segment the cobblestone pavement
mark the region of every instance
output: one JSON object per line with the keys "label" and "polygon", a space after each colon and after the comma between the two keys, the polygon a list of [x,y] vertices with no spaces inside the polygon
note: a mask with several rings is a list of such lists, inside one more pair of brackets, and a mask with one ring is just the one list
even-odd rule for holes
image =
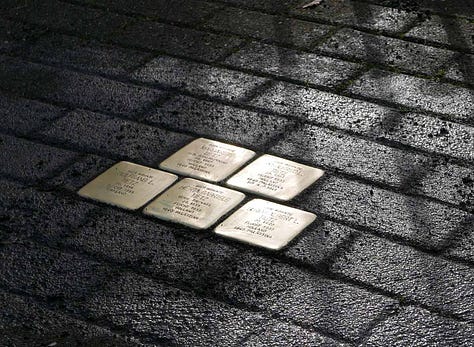
{"label": "cobblestone pavement", "polygon": [[[0,346],[473,346],[474,336],[474,129],[474,2],[426,0],[419,7],[415,1],[369,1],[325,0],[317,7],[301,9],[302,0],[1,0],[0,5]],[[244,146],[260,153],[270,153],[325,169],[327,176],[288,204],[318,214],[318,220],[282,252],[268,252],[219,238],[209,230],[200,232],[80,198],[75,191],[120,159],[153,167],[196,137],[206,137]]]}

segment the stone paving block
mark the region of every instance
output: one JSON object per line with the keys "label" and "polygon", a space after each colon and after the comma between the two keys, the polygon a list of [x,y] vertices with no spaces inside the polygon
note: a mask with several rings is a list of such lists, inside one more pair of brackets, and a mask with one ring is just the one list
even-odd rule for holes
{"label": "stone paving block", "polygon": [[25,99],[17,97],[4,95],[0,94],[0,117],[2,121],[0,125],[0,129],[22,135],[32,132],[37,129],[48,125],[52,121],[62,116],[64,111],[61,108],[35,101]]}
{"label": "stone paving block", "polygon": [[75,254],[67,253],[31,243],[6,245],[0,249],[0,284],[3,288],[37,297],[41,300],[59,303],[66,299],[78,301],[82,298],[86,298],[98,288],[102,288],[113,276],[113,270],[95,261],[85,259]]}
{"label": "stone paving block", "polygon": [[100,38],[106,38],[113,34],[119,29],[128,23],[131,19],[127,17],[109,13],[104,11],[82,7],[76,5],[54,0],[49,1],[33,0],[26,2],[18,0],[4,0],[0,6],[0,14],[17,21],[21,21],[44,27],[48,29],[76,33],[82,36],[90,36]]}
{"label": "stone paving block", "polygon": [[455,55],[455,52],[439,48],[432,47],[388,37],[374,35],[350,29],[342,29],[334,35],[319,48],[323,51],[332,53],[339,56],[371,62],[390,66],[417,73],[434,74]]}
{"label": "stone paving block", "polygon": [[342,343],[321,335],[315,332],[296,326],[290,324],[272,320],[264,324],[261,331],[250,336],[242,345],[245,347],[254,347],[269,346],[276,347],[299,346],[325,346],[329,347],[344,346],[349,346],[349,344]]}
{"label": "stone paving block", "polygon": [[303,82],[329,87],[334,87],[351,77],[356,72],[361,69],[361,65],[323,56],[319,56],[316,54],[300,52],[279,47],[253,42],[225,60],[225,64],[242,68],[284,77]]}
{"label": "stone paving block", "polygon": [[164,56],[160,56],[153,60],[141,69],[134,73],[133,78],[140,81],[148,83],[154,83],[175,88],[196,94],[213,96],[223,100],[237,101],[245,98],[248,94],[256,92],[260,88],[268,81],[267,79],[236,71],[213,67],[206,65],[194,63],[184,60]]}
{"label": "stone paving block", "polygon": [[52,345],[76,347],[87,346],[120,347],[137,346],[145,346],[132,338],[123,338],[116,335],[109,330],[80,321],[44,307],[27,297],[23,297],[0,291],[0,305],[2,308],[0,315],[0,338],[5,346],[54,346]]}
{"label": "stone paving block", "polygon": [[474,320],[474,268],[454,263],[440,258],[434,257],[405,246],[393,243],[383,239],[371,236],[362,236],[356,240],[349,251],[337,258],[332,266],[332,271],[399,295],[407,300],[414,301],[460,317],[471,322]]}
{"label": "stone paving block", "polygon": [[375,69],[370,71],[352,84],[347,91],[353,94],[376,99],[416,109],[418,111],[427,111],[442,114],[451,119],[458,121],[474,124],[474,120],[473,116],[474,112],[474,91],[464,88],[406,75],[392,73]]}
{"label": "stone paving block", "polygon": [[351,26],[374,31],[395,34],[402,32],[417,20],[417,14],[415,13],[392,8],[373,5],[362,2],[358,2],[347,0],[328,0],[315,7],[308,9],[302,9],[300,0],[300,6],[293,6],[290,13],[310,19],[326,21],[336,24]]}
{"label": "stone paving block", "polygon": [[228,142],[258,149],[264,148],[272,141],[280,136],[293,122],[287,120],[283,118],[245,110],[236,107],[228,106],[181,95],[177,95],[159,107],[147,114],[143,119],[151,123],[178,131],[186,132],[191,130],[192,132],[204,137],[215,138]]}
{"label": "stone paving block", "polygon": [[318,266],[326,264],[330,262],[332,258],[344,243],[349,242],[351,238],[358,234],[356,230],[351,228],[325,219],[321,224],[314,223],[304,230],[300,237],[295,240],[284,252],[287,257],[312,266]]}
{"label": "stone paving block", "polygon": [[221,8],[221,5],[206,2],[191,0],[175,0],[171,2],[166,0],[137,0],[133,1],[133,6],[130,6],[130,0],[78,0],[82,3],[90,5],[104,7],[116,11],[120,11],[129,14],[136,14],[144,16],[149,19],[180,23],[191,24],[199,23],[206,19],[210,14]]}
{"label": "stone paving block", "polygon": [[470,213],[417,197],[412,197],[364,184],[332,176],[317,186],[310,188],[292,202],[298,207],[312,212],[326,215],[349,224],[354,224],[382,234],[406,240],[410,243],[428,249],[443,250],[458,240],[459,236],[469,232],[473,222],[473,217]]}
{"label": "stone paving block", "polygon": [[454,59],[451,63],[447,65],[444,75],[444,78],[458,82],[470,84],[474,84],[474,54],[461,54]]}
{"label": "stone paving block", "polygon": [[160,129],[150,126],[125,120],[87,111],[76,110],[56,122],[48,129],[41,133],[52,141],[64,144],[82,151],[107,156],[111,156],[115,159],[127,160],[135,163],[157,167],[160,162],[193,139],[189,136]]}
{"label": "stone paving block", "polygon": [[89,317],[98,319],[136,334],[146,336],[142,339],[146,342],[158,341],[170,345],[201,346],[239,346],[239,341],[259,327],[263,319],[261,315],[237,309],[229,305],[213,301],[209,299],[196,297],[193,293],[165,286],[139,276],[127,273],[110,282],[102,289],[98,290],[84,300],[84,306]]}
{"label": "stone paving block", "polygon": [[132,85],[117,81],[81,73],[49,67],[43,65],[16,60],[12,58],[0,58],[0,88],[10,91],[21,96],[32,98],[39,98],[46,101],[64,104],[71,107],[85,108],[94,111],[104,112],[136,117],[144,110],[157,102],[164,95],[163,91]]}
{"label": "stone paving block", "polygon": [[243,36],[262,40],[265,42],[271,42],[294,46],[302,48],[311,48],[320,40],[326,36],[332,30],[331,26],[305,21],[266,14],[258,12],[229,7],[224,10],[217,12],[210,20],[206,21],[204,27]]}
{"label": "stone paving block", "polygon": [[[81,229],[80,233],[70,238],[67,242],[76,249],[86,248],[87,252],[109,257],[116,261],[125,262],[138,267],[158,278],[170,279],[175,282],[184,282],[194,290],[227,302],[253,307],[258,310],[290,318],[298,322],[327,330],[350,339],[355,339],[378,313],[391,307],[391,300],[339,282],[310,275],[296,268],[254,255],[245,253],[224,243],[216,244],[212,241],[198,240],[185,229],[177,235],[176,227],[169,228],[160,223],[149,221],[140,221],[139,217],[127,215],[118,211],[109,211]],[[361,311],[368,312],[366,307],[370,307],[370,314],[359,315]]]}
{"label": "stone paving block", "polygon": [[266,110],[293,117],[297,117],[313,123],[334,127],[375,139],[386,139],[424,150],[471,161],[474,159],[472,150],[470,146],[474,136],[472,127],[466,126],[417,113],[403,114],[392,109],[368,102],[281,82],[271,87],[259,96],[252,100],[251,104]]}
{"label": "stone paving block", "polygon": [[73,163],[55,177],[48,181],[48,183],[54,186],[69,190],[75,192],[84,186],[97,176],[116,164],[116,161],[96,155],[89,154]]}
{"label": "stone paving block", "polygon": [[70,163],[77,158],[77,154],[66,150],[52,147],[5,135],[0,135],[0,175],[4,175],[13,178],[33,182],[46,178],[59,169]]}
{"label": "stone paving block", "polygon": [[117,43],[150,50],[197,59],[208,61],[214,61],[225,55],[230,51],[237,47],[242,41],[236,37],[218,35],[207,32],[183,28],[161,23],[153,22],[140,22],[129,26],[119,34],[114,36],[112,40]]}
{"label": "stone paving block", "polygon": [[416,39],[422,42],[436,43],[450,46],[464,50],[474,52],[474,42],[472,38],[474,34],[474,23],[468,19],[443,17],[434,15],[427,20],[411,29],[411,30],[403,36]]}
{"label": "stone paving block", "polygon": [[151,57],[152,54],[101,43],[94,40],[86,40],[71,36],[58,34],[50,34],[39,39],[34,44],[24,45],[23,49],[17,51],[16,54],[20,55],[26,59],[44,62],[48,64],[54,64],[79,69],[90,72],[112,75],[124,76],[136,67]]}
{"label": "stone paving block", "polygon": [[389,318],[374,329],[371,336],[363,345],[368,347],[385,346],[401,347],[409,345],[416,347],[440,345],[441,346],[452,346],[467,347],[472,345],[472,338],[474,331],[472,325],[439,316],[431,313],[425,310],[410,306],[405,308],[397,315]]}
{"label": "stone paving block", "polygon": [[306,162],[313,166],[326,168],[339,172],[360,177],[364,179],[373,181],[391,186],[397,190],[424,195],[457,205],[464,208],[470,206],[469,199],[471,187],[465,183],[474,174],[472,168],[455,164],[443,159],[410,152],[363,139],[339,132],[310,125],[306,125],[278,142],[271,150],[272,154],[289,157],[296,161]]}
{"label": "stone paving block", "polygon": [[[444,254],[457,258],[466,260],[469,262],[474,263],[474,234],[470,228],[467,228],[464,233],[460,234],[444,251]],[[471,224],[474,223],[474,220],[470,220]]]}
{"label": "stone paving block", "polygon": [[0,206],[0,227],[9,230],[12,237],[19,239],[33,238],[40,241],[50,243],[54,245],[62,243],[62,239],[69,234],[82,223],[85,222],[86,218],[95,206],[91,204],[51,193],[42,191],[4,180],[0,180],[4,201]]}

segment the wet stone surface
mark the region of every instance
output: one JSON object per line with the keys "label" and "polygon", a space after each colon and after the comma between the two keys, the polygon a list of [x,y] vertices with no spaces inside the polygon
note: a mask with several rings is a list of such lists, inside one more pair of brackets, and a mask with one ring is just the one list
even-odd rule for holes
{"label": "wet stone surface", "polygon": [[[325,0],[313,7],[301,8],[310,0],[172,0],[2,0],[0,10],[0,346],[275,346],[471,346],[474,332],[474,149],[473,2],[453,0]],[[251,231],[261,233],[285,229],[294,215],[282,213],[290,208],[309,212],[317,218],[279,250],[270,250],[219,235],[213,230],[242,206],[263,197],[235,188],[238,199],[226,206],[226,181],[240,170],[216,170],[228,152],[205,150],[191,161],[216,175],[213,190],[191,191],[191,198],[166,199],[165,191],[151,200],[165,196],[163,207],[177,206],[182,216],[176,220],[155,218],[138,210],[128,210],[78,196],[78,190],[120,161],[128,161],[156,170],[164,160],[200,137],[255,151],[249,164],[266,154],[322,170],[326,173],[296,196],[279,202],[283,207],[269,219],[257,213]],[[262,174],[265,183],[294,185],[282,171]],[[210,222],[195,230],[183,224],[183,214]],[[188,182],[190,172],[183,171],[177,182]],[[262,199],[278,201],[275,192]]]}

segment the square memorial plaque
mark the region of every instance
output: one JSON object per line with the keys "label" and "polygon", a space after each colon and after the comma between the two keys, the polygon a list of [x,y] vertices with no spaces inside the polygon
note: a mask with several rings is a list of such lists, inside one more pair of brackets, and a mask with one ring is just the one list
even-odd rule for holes
{"label": "square memorial plaque", "polygon": [[145,204],[168,187],[178,179],[176,175],[128,162],[123,161],[114,165],[79,190],[78,193],[81,196],[131,210],[136,210]]}
{"label": "square memorial plaque", "polygon": [[160,164],[160,168],[166,170],[183,175],[205,180],[212,182],[219,182],[226,178],[238,169],[254,156],[255,152],[247,149],[203,138],[199,138],[190,143],[169,157]]}
{"label": "square memorial plaque", "polygon": [[259,199],[254,199],[247,203],[229,217],[215,228],[216,233],[225,237],[234,239],[257,246],[273,250],[280,250],[285,246],[305,228],[315,220],[316,216],[312,213],[289,207],[268,201]]}
{"label": "square memorial plaque", "polygon": [[257,159],[228,180],[227,185],[231,187],[258,194],[274,199],[279,200],[286,201],[291,199],[308,187],[323,175],[324,171],[316,168],[297,163],[292,161],[266,154]]}
{"label": "square memorial plaque", "polygon": [[213,225],[217,220],[236,206],[246,197],[243,193],[208,183],[189,178],[185,178],[173,186],[152,202],[144,209],[144,213],[161,219],[178,223],[197,229],[206,229]]}

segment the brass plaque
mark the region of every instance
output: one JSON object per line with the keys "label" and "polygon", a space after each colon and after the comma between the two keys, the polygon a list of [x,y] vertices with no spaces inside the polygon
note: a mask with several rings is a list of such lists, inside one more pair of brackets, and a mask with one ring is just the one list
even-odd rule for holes
{"label": "brass plaque", "polygon": [[225,237],[238,240],[253,245],[273,250],[279,250],[285,246],[305,228],[315,220],[316,216],[312,213],[289,207],[268,201],[259,199],[254,199],[243,206],[215,228],[216,233]]}
{"label": "brass plaque", "polygon": [[258,194],[274,199],[285,201],[290,200],[313,183],[323,175],[324,171],[319,169],[301,164],[288,160],[270,155],[263,155],[236,174],[227,181],[227,185],[231,187]]}
{"label": "brass plaque", "polygon": [[177,176],[169,173],[128,162],[123,161],[116,164],[104,172],[79,190],[78,194],[84,197],[103,202],[126,209],[135,210],[141,207],[177,180]]}
{"label": "brass plaque", "polygon": [[217,220],[236,206],[246,197],[243,193],[208,183],[189,178],[185,178],[174,185],[151,203],[144,209],[144,213],[164,220],[179,223],[197,229],[206,229],[213,225]]}
{"label": "brass plaque", "polygon": [[203,138],[199,138],[190,143],[172,155],[160,164],[160,168],[166,170],[183,175],[214,182],[222,181],[238,169],[255,155],[255,152],[247,149]]}

